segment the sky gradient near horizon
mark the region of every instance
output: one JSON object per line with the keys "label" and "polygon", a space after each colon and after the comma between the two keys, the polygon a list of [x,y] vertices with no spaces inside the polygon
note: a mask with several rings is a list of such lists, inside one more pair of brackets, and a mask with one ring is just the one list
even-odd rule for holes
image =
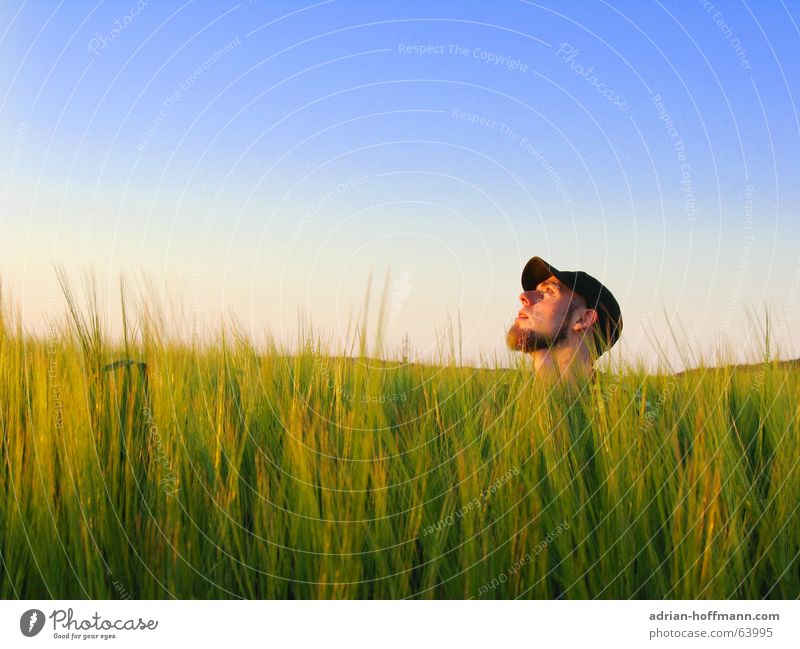
{"label": "sky gradient near horizon", "polygon": [[316,329],[340,339],[361,312],[371,276],[370,324],[374,333],[381,290],[386,284],[386,339],[393,351],[407,332],[416,357],[430,359],[438,336],[460,316],[464,361],[505,353],[503,335],[517,310],[521,268],[535,254],[566,270],[582,269],[601,279],[616,295],[624,313],[624,334],[614,353],[656,361],[655,343],[664,344],[675,367],[679,354],[670,340],[668,318],[692,347],[710,351],[725,339],[744,361],[764,344],[754,314],[770,310],[774,337],[783,358],[800,356],[800,337],[794,330],[800,316],[800,120],[797,113],[800,5],[786,2],[382,2],[124,2],[3,3],[0,19],[0,277],[32,330],[42,328],[45,314],[64,310],[53,266],[60,263],[72,276],[92,267],[113,297],[120,273],[135,279],[145,273],[183,305],[182,317],[212,324],[221,313],[232,313],[257,336],[267,330],[288,341],[308,317]]}

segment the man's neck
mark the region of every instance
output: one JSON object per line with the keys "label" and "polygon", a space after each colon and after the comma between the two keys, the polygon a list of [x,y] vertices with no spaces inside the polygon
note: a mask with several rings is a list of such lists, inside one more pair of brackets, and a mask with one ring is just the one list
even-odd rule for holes
{"label": "man's neck", "polygon": [[584,344],[577,347],[557,347],[530,352],[536,374],[547,377],[548,376],[556,379],[590,377],[593,372],[591,355]]}

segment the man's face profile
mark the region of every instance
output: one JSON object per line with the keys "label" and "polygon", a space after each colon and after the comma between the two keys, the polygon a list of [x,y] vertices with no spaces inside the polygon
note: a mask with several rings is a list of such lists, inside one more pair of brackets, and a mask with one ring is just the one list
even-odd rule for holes
{"label": "man's face profile", "polygon": [[542,349],[555,347],[567,341],[570,331],[572,316],[582,299],[553,276],[549,278],[539,283],[535,289],[526,291],[520,294],[521,307],[515,320],[507,334],[507,344],[510,349],[527,353]]}

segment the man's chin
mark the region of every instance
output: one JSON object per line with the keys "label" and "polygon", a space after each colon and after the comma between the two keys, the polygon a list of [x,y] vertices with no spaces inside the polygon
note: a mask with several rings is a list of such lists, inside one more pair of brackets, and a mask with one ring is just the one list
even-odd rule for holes
{"label": "man's chin", "polygon": [[507,331],[506,341],[509,348],[513,351],[520,351],[525,353],[529,353],[537,350],[550,348],[554,342],[552,338],[530,329],[522,328],[516,323]]}

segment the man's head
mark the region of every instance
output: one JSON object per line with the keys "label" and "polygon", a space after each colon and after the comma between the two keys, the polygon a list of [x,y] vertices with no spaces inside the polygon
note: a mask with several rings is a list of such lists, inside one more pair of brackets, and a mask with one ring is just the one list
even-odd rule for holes
{"label": "man's head", "polygon": [[616,342],[622,329],[622,321],[619,306],[611,293],[595,278],[581,271],[559,271],[538,257],[533,257],[526,265],[522,275],[523,292],[519,296],[521,307],[515,320],[507,335],[507,344],[512,349],[529,353],[544,349],[567,348],[577,348],[585,341],[592,352],[599,356]]}

